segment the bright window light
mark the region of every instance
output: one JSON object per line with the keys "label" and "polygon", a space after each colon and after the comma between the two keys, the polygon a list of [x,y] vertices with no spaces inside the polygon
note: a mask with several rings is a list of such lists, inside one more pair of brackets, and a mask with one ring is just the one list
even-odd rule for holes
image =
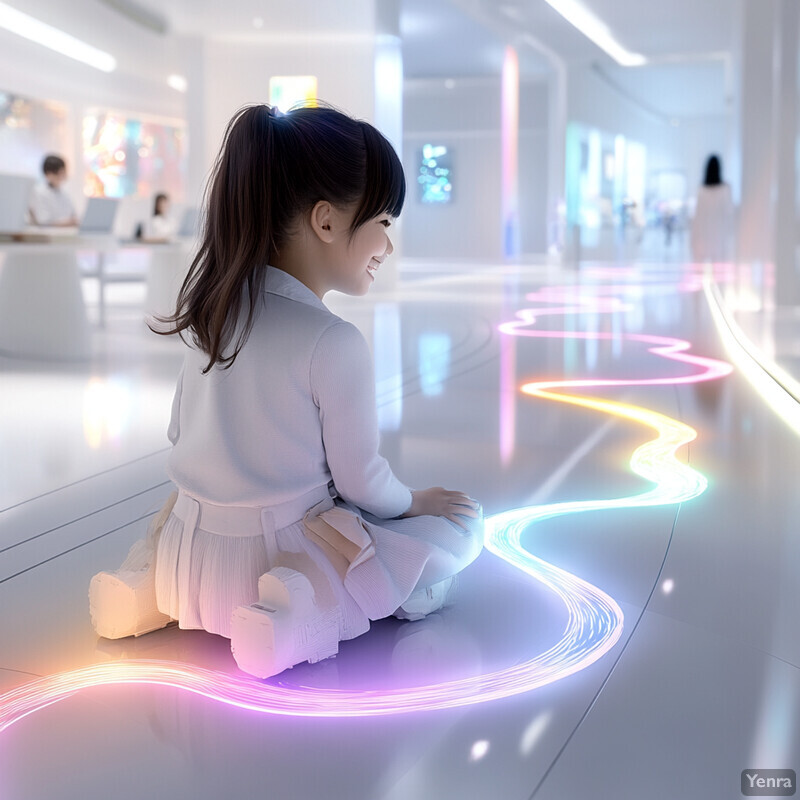
{"label": "bright window light", "polygon": [[0,27],[29,40],[105,72],[110,72],[116,69],[116,60],[109,54],[83,42],[59,30],[13,8],[0,1]]}
{"label": "bright window light", "polygon": [[313,76],[272,76],[269,82],[269,103],[285,113],[296,104],[316,105],[317,91],[317,78]]}
{"label": "bright window light", "polygon": [[606,25],[576,0],[545,0],[549,5],[575,27],[622,66],[640,66],[646,63],[647,59],[640,54],[633,53],[627,50],[615,40]]}
{"label": "bright window light", "polygon": [[477,740],[472,746],[470,753],[470,761],[477,761],[483,758],[488,752],[490,748],[490,743],[486,740]]}
{"label": "bright window light", "polygon": [[184,76],[176,74],[170,74],[167,79],[167,83],[169,87],[179,92],[184,93],[188,90],[188,81]]}

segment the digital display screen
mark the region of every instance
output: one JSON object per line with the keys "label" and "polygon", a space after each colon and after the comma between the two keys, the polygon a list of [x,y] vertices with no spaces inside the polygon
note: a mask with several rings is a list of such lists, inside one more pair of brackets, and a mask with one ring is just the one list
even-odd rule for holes
{"label": "digital display screen", "polygon": [[439,145],[425,144],[420,152],[417,181],[419,188],[419,198],[423,204],[446,204],[452,202],[452,179],[451,152],[445,145]]}

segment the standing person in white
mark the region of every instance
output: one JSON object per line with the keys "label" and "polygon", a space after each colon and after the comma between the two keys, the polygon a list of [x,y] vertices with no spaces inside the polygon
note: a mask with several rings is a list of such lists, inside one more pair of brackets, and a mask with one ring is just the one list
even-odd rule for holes
{"label": "standing person in white", "polygon": [[142,240],[146,242],[168,242],[175,234],[176,230],[174,222],[169,214],[170,204],[170,197],[164,193],[159,193],[155,196],[153,214],[142,226]]}
{"label": "standing person in white", "polygon": [[178,383],[169,432],[173,447],[167,470],[179,489],[151,526],[149,541],[136,544],[120,571],[96,575],[89,593],[96,632],[113,638],[142,634],[176,619],[182,628],[199,628],[231,638],[236,663],[249,673],[265,678],[303,661],[315,661],[337,653],[339,641],[366,633],[371,621],[391,615],[416,620],[444,605],[453,575],[475,559],[482,547],[483,526],[480,505],[463,493],[438,487],[413,491],[400,482],[380,454],[371,355],[360,331],[330,312],[321,300],[330,289],[363,296],[393,249],[387,231],[402,209],[406,189],[401,164],[388,141],[374,127],[326,107],[300,108],[283,115],[264,105],[242,109],[231,122],[210,185],[204,239],[182,290],[168,332],[187,332],[191,342]]}
{"label": "standing person in white", "polygon": [[732,259],[735,215],[730,186],[722,181],[722,171],[719,156],[711,155],[707,162],[704,184],[698,190],[695,213],[691,227],[691,243],[692,257],[695,262],[720,262]]}
{"label": "standing person in white", "polygon": [[43,159],[42,169],[45,181],[34,187],[30,201],[30,214],[32,223],[37,226],[60,227],[76,226],[78,222],[72,201],[67,193],[63,190],[63,185],[67,179],[66,163],[62,157],[51,153]]}

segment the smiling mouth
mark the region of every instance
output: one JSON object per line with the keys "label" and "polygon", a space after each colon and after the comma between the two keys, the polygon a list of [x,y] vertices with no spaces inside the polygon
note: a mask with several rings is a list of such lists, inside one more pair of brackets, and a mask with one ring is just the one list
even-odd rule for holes
{"label": "smiling mouth", "polygon": [[367,271],[370,275],[370,276],[374,278],[375,274],[379,267],[381,262],[374,260],[373,259],[367,267]]}

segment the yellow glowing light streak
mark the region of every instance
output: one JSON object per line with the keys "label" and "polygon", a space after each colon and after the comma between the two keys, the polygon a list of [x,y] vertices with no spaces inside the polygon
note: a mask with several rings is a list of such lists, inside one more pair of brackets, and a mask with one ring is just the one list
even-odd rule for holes
{"label": "yellow glowing light streak", "polygon": [[570,624],[579,621],[584,624],[594,616],[586,613],[595,605],[597,609],[604,608],[605,622],[597,637],[605,640],[601,649],[604,653],[621,636],[623,615],[615,601],[599,589],[530,555],[521,542],[522,534],[535,523],[567,514],[616,509],[655,506],[684,502],[701,494],[708,485],[705,477],[676,458],[677,449],[696,439],[696,431],[688,425],[649,409],[610,400],[563,394],[552,391],[557,382],[526,383],[522,388],[523,393],[587,408],[626,419],[653,428],[659,435],[637,448],[632,456],[630,465],[633,472],[655,484],[650,490],[633,496],[607,499],[584,500],[521,508],[495,515],[487,520],[486,549],[526,572],[552,589],[565,603],[570,613]]}
{"label": "yellow glowing light streak", "polygon": [[550,390],[551,382],[525,384],[521,389],[523,393],[599,411],[650,427],[658,433],[657,438],[647,442],[635,450],[630,462],[632,471],[656,485],[649,491],[635,496],[594,502],[602,503],[604,507],[630,507],[669,504],[686,501],[701,494],[707,487],[707,479],[698,472],[676,458],[676,451],[696,438],[697,434],[693,428],[672,418],[649,409],[606,399],[557,393]]}

